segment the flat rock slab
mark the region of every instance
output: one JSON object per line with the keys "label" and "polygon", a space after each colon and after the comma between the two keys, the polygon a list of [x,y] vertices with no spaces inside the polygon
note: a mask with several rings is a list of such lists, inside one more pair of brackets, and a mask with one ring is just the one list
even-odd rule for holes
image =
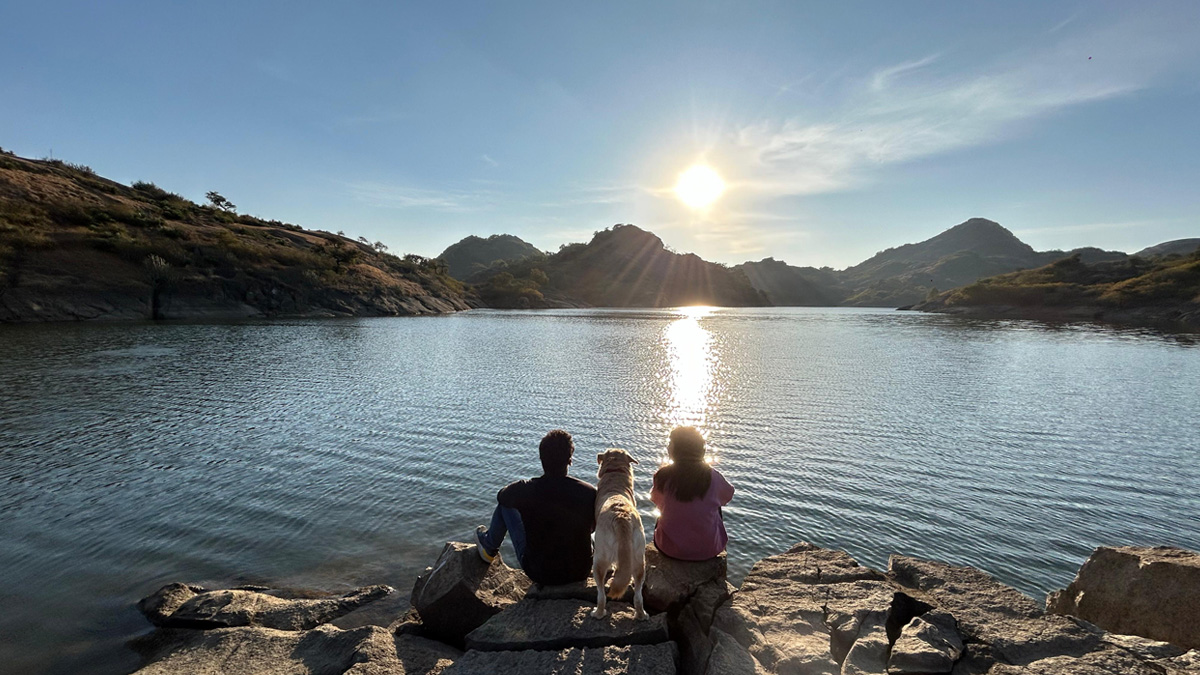
{"label": "flat rock slab", "polygon": [[466,636],[466,649],[481,651],[530,650],[556,651],[573,647],[592,647],[638,645],[662,643],[668,641],[667,618],[661,614],[637,621],[631,606],[624,603],[610,602],[608,606],[611,615],[603,619],[595,619],[590,616],[595,607],[594,603],[568,599],[560,600],[525,600],[496,615]]}
{"label": "flat rock slab", "polygon": [[888,643],[886,629],[895,601],[896,589],[880,572],[860,566],[848,554],[801,543],[782,554],[765,558],[753,567],[736,594],[715,613],[713,631],[730,637],[737,648],[722,636],[714,642],[708,672],[823,673],[827,674],[846,673],[882,672],[886,666]]}
{"label": "flat rock slab", "polygon": [[1127,547],[1098,547],[1080,569],[1076,577],[1067,588],[1049,595],[1046,605],[1047,611],[1081,618],[1114,633],[1130,634],[1172,643],[1186,649],[1200,648],[1200,553],[1172,547]]}
{"label": "flat rock slab", "polygon": [[[587,580],[561,585],[544,585],[536,583],[530,586],[524,597],[533,600],[556,600],[571,599],[594,603],[597,595],[594,579],[589,576]],[[625,602],[632,602],[634,593],[631,585],[619,600]]]}
{"label": "flat rock slab", "polygon": [[206,628],[257,626],[282,630],[308,630],[337,618],[391,593],[393,588],[381,585],[359,588],[344,596],[313,599],[285,599],[254,590],[239,589],[217,590],[206,590],[200,587],[179,583],[171,583],[138,602],[138,607],[151,623],[159,627]]}
{"label": "flat rock slab", "polygon": [[148,662],[134,675],[438,675],[462,654],[443,644],[408,635],[396,636],[381,627],[371,626],[345,631],[325,625],[308,631],[286,631],[256,627],[223,628],[208,630],[180,629],[162,629],[148,637],[140,639],[137,646]]}
{"label": "flat rock slab", "polygon": [[470,651],[444,671],[444,675],[673,675],[677,672],[675,647],[672,643],[648,645],[613,646],[594,648],[574,648],[558,651],[518,651],[492,652]]}

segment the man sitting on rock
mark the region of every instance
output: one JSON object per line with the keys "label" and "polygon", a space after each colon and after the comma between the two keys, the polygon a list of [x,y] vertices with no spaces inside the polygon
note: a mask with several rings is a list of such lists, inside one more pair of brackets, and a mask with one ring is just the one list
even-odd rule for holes
{"label": "man sitting on rock", "polygon": [[572,436],[564,430],[552,430],[541,441],[538,449],[544,474],[540,477],[514,482],[499,491],[490,525],[477,527],[476,536],[480,556],[489,563],[495,558],[506,534],[510,535],[521,567],[532,581],[546,585],[560,585],[584,580],[591,574],[592,554],[591,533],[595,528],[594,515],[596,487],[567,475],[574,449]]}

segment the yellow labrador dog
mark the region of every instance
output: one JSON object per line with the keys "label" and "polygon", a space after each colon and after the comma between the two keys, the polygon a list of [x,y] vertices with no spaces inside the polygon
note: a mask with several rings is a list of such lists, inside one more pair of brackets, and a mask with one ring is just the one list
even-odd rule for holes
{"label": "yellow labrador dog", "polygon": [[597,608],[591,613],[594,618],[603,618],[608,615],[604,582],[608,572],[615,564],[616,568],[607,593],[608,598],[617,599],[623,596],[632,579],[634,586],[634,600],[635,618],[642,619],[648,617],[644,610],[642,593],[645,576],[645,535],[634,497],[632,465],[639,463],[623,449],[609,449],[596,457],[599,463],[596,508],[595,545],[593,575],[597,589]]}

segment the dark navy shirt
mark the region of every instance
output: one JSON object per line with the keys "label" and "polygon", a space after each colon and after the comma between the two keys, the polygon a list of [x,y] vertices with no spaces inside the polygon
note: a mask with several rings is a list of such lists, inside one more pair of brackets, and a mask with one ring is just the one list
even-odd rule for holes
{"label": "dark navy shirt", "polygon": [[526,549],[521,563],[523,570],[532,581],[549,585],[565,584],[586,579],[591,574],[592,558],[591,534],[595,526],[594,516],[596,488],[585,482],[569,476],[543,476],[537,478],[515,482],[500,490],[497,496],[498,504],[517,509],[520,513],[526,536]]}

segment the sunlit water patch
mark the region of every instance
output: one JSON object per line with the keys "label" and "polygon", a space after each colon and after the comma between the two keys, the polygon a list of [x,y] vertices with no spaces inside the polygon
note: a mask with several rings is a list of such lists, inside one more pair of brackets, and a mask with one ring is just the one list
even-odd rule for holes
{"label": "sunlit water patch", "polygon": [[0,660],[16,672],[125,673],[137,663],[122,643],[148,628],[132,603],[169,580],[215,585],[266,583],[340,590],[366,583],[391,583],[400,597],[345,621],[385,621],[400,609],[414,578],[449,539],[464,539],[486,518],[503,483],[538,473],[536,443],[549,428],[564,427],[577,437],[575,475],[594,481],[596,451],[622,446],[641,459],[636,489],[648,528],[653,526],[650,479],[673,425],[696,424],[737,493],[725,512],[735,581],[757,560],[801,540],[847,549],[865,563],[882,567],[893,551],[979,566],[1034,596],[1064,584],[1096,544],[1174,544],[1200,549],[1200,473],[1194,412],[1200,409],[1200,349],[1187,337],[1097,327],[982,321],[872,310],[683,308],[675,310],[473,312],[443,317],[191,325],[0,326],[0,603]]}

